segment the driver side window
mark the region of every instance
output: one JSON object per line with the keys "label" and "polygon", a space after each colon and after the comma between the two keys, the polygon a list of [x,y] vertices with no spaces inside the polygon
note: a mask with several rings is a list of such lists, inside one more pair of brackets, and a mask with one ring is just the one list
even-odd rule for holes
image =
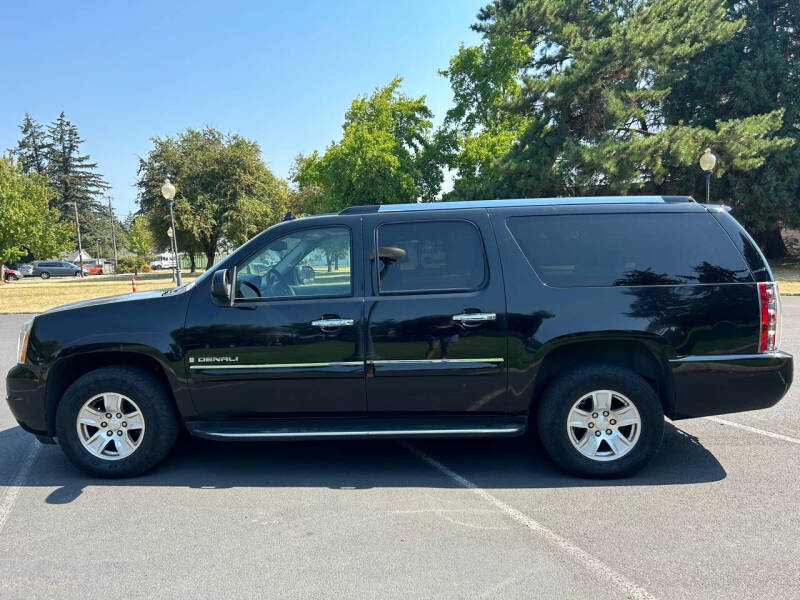
{"label": "driver side window", "polygon": [[261,250],[237,267],[235,290],[237,299],[300,297],[352,296],[351,249],[351,237],[349,229],[345,227],[335,226],[295,231],[272,241]]}

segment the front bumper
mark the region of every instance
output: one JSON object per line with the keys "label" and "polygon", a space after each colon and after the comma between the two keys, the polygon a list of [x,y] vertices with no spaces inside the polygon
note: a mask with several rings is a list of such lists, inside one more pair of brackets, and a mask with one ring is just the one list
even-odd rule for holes
{"label": "front bumper", "polygon": [[6,378],[7,401],[13,415],[23,429],[32,433],[40,435],[48,435],[48,429],[45,405],[45,386],[38,372],[28,365],[22,364],[16,364],[9,372]]}
{"label": "front bumper", "polygon": [[767,354],[708,356],[692,356],[670,360],[673,378],[674,402],[668,415],[671,419],[682,419],[761,409],[773,406],[785,395],[791,385],[793,376],[793,357],[787,353],[778,352]]}

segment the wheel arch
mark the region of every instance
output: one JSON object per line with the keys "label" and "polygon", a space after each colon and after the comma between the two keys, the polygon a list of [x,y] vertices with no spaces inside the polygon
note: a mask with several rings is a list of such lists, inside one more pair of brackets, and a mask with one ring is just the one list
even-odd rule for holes
{"label": "wheel arch", "polygon": [[92,351],[75,354],[59,359],[50,368],[47,375],[45,390],[45,411],[48,434],[55,435],[55,420],[57,406],[66,389],[80,377],[92,371],[109,366],[126,366],[140,369],[155,376],[162,384],[177,408],[179,414],[183,414],[182,403],[164,364],[152,355],[143,352],[126,350],[112,351]]}
{"label": "wheel arch", "polygon": [[663,350],[650,340],[629,338],[610,340],[586,339],[572,340],[555,346],[546,353],[537,372],[534,382],[530,414],[535,414],[535,406],[549,385],[561,374],[580,364],[608,364],[626,368],[638,374],[649,383],[661,401],[664,412],[668,416],[672,414],[674,405],[674,389],[671,370]]}

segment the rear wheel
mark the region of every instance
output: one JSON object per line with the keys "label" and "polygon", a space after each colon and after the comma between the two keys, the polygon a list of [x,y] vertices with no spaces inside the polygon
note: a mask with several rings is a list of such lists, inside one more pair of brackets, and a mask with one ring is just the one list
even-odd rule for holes
{"label": "rear wheel", "polygon": [[548,387],[538,406],[538,428],[541,441],[546,451],[557,464],[568,472],[585,477],[624,477],[637,472],[651,459],[660,445],[663,434],[664,420],[663,410],[659,399],[649,384],[637,374],[625,369],[611,365],[591,365],[573,370],[561,376]]}
{"label": "rear wheel", "polygon": [[40,274],[40,278],[43,279],[48,279],[50,278],[50,274],[47,272],[41,272]]}
{"label": "rear wheel", "polygon": [[105,367],[82,376],[69,387],[59,403],[56,415],[56,430],[58,441],[68,458],[80,469],[98,477],[125,477],[138,475],[152,468],[167,456],[174,444],[179,431],[179,420],[173,401],[158,379],[146,371],[129,367]]}

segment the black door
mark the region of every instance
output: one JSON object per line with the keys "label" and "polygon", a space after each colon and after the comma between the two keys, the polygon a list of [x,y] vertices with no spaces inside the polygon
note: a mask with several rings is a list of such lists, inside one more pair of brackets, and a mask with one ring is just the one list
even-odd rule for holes
{"label": "black door", "polygon": [[237,265],[234,306],[221,305],[205,295],[193,297],[187,318],[185,345],[193,401],[200,418],[220,419],[319,414],[356,414],[366,412],[364,359],[360,344],[363,334],[363,276],[350,257],[362,255],[360,221],[355,218],[337,218],[336,225],[328,226],[323,218],[303,227],[302,221],[293,229],[281,228],[282,233]]}
{"label": "black door", "polygon": [[486,210],[477,209],[467,211],[442,211],[421,216],[413,211],[402,213],[378,213],[365,217],[365,263],[369,272],[365,304],[367,327],[365,346],[368,362],[367,396],[369,413],[454,413],[503,412],[506,407],[506,360],[507,352],[505,294],[497,249]]}

